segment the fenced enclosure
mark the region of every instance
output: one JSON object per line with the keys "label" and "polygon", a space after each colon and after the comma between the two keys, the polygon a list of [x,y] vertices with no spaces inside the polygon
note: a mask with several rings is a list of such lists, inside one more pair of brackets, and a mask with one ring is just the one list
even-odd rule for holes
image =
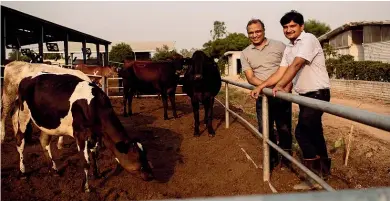
{"label": "fenced enclosure", "polygon": [[[229,128],[230,123],[229,119],[230,113],[232,115],[249,126],[251,131],[263,139],[263,181],[269,183],[272,189],[272,181],[270,181],[269,170],[269,154],[268,150],[270,146],[275,149],[294,164],[311,177],[328,191],[332,191],[327,193],[316,193],[314,192],[302,194],[294,194],[271,196],[243,196],[235,197],[213,198],[208,198],[188,199],[191,200],[233,200],[237,199],[244,200],[256,200],[260,199],[265,200],[286,200],[287,197],[293,200],[355,200],[359,199],[372,200],[390,200],[390,188],[377,188],[366,190],[351,190],[334,192],[334,189],[298,161],[289,155],[268,139],[268,127],[264,126],[264,131],[261,133],[252,125],[243,118],[229,108],[229,85],[233,85],[247,89],[253,89],[253,85],[237,83],[226,79],[221,79],[225,84],[226,97],[224,106],[219,100],[216,101],[225,107],[225,118],[226,128]],[[390,131],[390,116],[386,115],[382,115],[362,110],[334,104],[300,96],[281,92],[278,92],[276,97],[281,99],[321,110],[328,113],[388,131]],[[114,84],[119,83],[119,79],[110,78],[92,75],[87,75],[90,77],[97,77],[105,80],[102,87],[109,96],[112,96],[108,89],[119,89],[122,87]],[[267,96],[272,96],[272,93],[270,89],[264,89],[263,102],[263,108],[268,108],[266,105],[267,103]],[[266,109],[263,112],[263,116],[267,118],[268,112]],[[264,118],[264,125],[269,125],[266,118]],[[157,95],[149,95],[153,96]]]}

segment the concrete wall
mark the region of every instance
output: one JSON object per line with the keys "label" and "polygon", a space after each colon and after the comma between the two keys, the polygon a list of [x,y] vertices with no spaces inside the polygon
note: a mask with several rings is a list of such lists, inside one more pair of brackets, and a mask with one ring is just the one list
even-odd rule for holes
{"label": "concrete wall", "polygon": [[228,61],[228,70],[227,75],[237,75],[237,59],[240,59],[240,56],[241,52],[236,52],[238,53],[234,53],[230,55],[229,54]]}
{"label": "concrete wall", "polygon": [[341,94],[348,97],[361,99],[368,98],[383,100],[390,101],[390,83],[386,82],[363,81],[355,80],[347,80],[331,79],[331,92],[334,93]]}

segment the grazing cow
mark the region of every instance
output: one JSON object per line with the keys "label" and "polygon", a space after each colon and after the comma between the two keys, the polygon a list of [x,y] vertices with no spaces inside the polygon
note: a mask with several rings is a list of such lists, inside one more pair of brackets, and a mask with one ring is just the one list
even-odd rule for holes
{"label": "grazing cow", "polygon": [[208,132],[210,136],[215,136],[215,132],[212,126],[214,100],[215,96],[219,93],[221,86],[221,78],[219,70],[217,64],[202,51],[195,51],[189,63],[189,67],[184,75],[183,82],[183,92],[187,94],[191,98],[191,102],[193,109],[195,125],[194,130],[194,136],[199,136],[199,102],[203,103],[205,112],[204,119],[204,123],[207,124]]}
{"label": "grazing cow", "polygon": [[[182,63],[182,59],[178,59],[171,61],[160,61],[156,62],[152,61],[133,61],[129,58],[125,59],[123,68],[119,71],[119,76],[123,78],[123,85],[124,89],[123,100],[124,109],[123,114],[125,117],[132,114],[132,99],[136,91],[146,92],[148,88],[154,89],[157,93],[161,94],[164,110],[164,119],[167,120],[168,118],[167,109],[168,107],[167,96],[169,97],[172,107],[174,119],[178,117],[176,112],[175,97],[176,88],[179,80],[179,70],[183,69]],[[128,105],[129,112],[127,113],[126,101]]]}
{"label": "grazing cow", "polygon": [[[68,69],[44,64],[34,63],[29,63],[21,61],[14,61],[9,63],[5,66],[4,73],[4,80],[2,90],[2,98],[1,117],[0,142],[3,143],[5,136],[5,119],[9,114],[12,109],[17,97],[18,90],[19,84],[22,79],[30,76],[42,71],[47,72],[70,74],[77,76],[83,80],[90,81],[90,78],[82,72],[78,70]],[[63,138],[61,135],[58,142],[58,147],[60,150],[63,146]]]}
{"label": "grazing cow", "polygon": [[[13,121],[14,130],[17,141],[17,149],[20,155],[20,169],[23,174],[25,170],[23,161],[24,137],[26,126],[30,120],[42,131],[40,140],[46,156],[55,172],[57,170],[56,163],[51,159],[50,142],[52,136],[61,135],[66,135],[75,138],[79,152],[85,157],[84,165],[85,177],[83,181],[85,191],[89,193],[88,176],[88,171],[92,163],[93,176],[98,178],[99,174],[97,167],[97,149],[102,142],[113,154],[118,163],[126,170],[132,173],[140,172],[142,179],[147,180],[153,179],[151,168],[146,157],[146,153],[141,143],[137,140],[129,138],[123,126],[113,110],[110,100],[101,88],[92,83],[69,74],[38,73],[38,74],[24,78],[19,85],[17,106]],[[90,161],[90,153],[92,157]]]}

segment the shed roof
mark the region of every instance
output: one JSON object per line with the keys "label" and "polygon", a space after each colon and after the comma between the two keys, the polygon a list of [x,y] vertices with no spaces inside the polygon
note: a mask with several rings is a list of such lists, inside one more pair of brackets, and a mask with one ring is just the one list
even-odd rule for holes
{"label": "shed roof", "polygon": [[370,25],[390,25],[390,20],[386,20],[382,21],[366,21],[350,22],[343,25],[324,34],[317,39],[321,42],[325,40],[328,40],[338,34],[358,27]]}
{"label": "shed roof", "polygon": [[85,41],[88,43],[97,43],[105,45],[107,44],[111,44],[111,42],[70,28],[33,16],[1,5],[1,14],[2,24],[5,24],[6,36],[6,45],[21,46],[38,43],[40,39],[41,28],[43,27],[44,35],[44,42],[64,41],[67,33],[68,35],[68,41],[81,42]]}

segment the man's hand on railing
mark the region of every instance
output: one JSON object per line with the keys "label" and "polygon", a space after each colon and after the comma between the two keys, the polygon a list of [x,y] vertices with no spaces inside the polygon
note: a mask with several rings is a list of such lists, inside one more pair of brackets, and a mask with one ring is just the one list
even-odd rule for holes
{"label": "man's hand on railing", "polygon": [[287,92],[288,94],[288,91],[286,91],[286,88],[279,85],[276,85],[272,90],[274,98],[276,96],[276,92],[278,91]]}
{"label": "man's hand on railing", "polygon": [[257,99],[262,92],[262,89],[265,88],[261,86],[263,85],[260,85],[256,87],[250,92],[250,96],[255,99]]}

